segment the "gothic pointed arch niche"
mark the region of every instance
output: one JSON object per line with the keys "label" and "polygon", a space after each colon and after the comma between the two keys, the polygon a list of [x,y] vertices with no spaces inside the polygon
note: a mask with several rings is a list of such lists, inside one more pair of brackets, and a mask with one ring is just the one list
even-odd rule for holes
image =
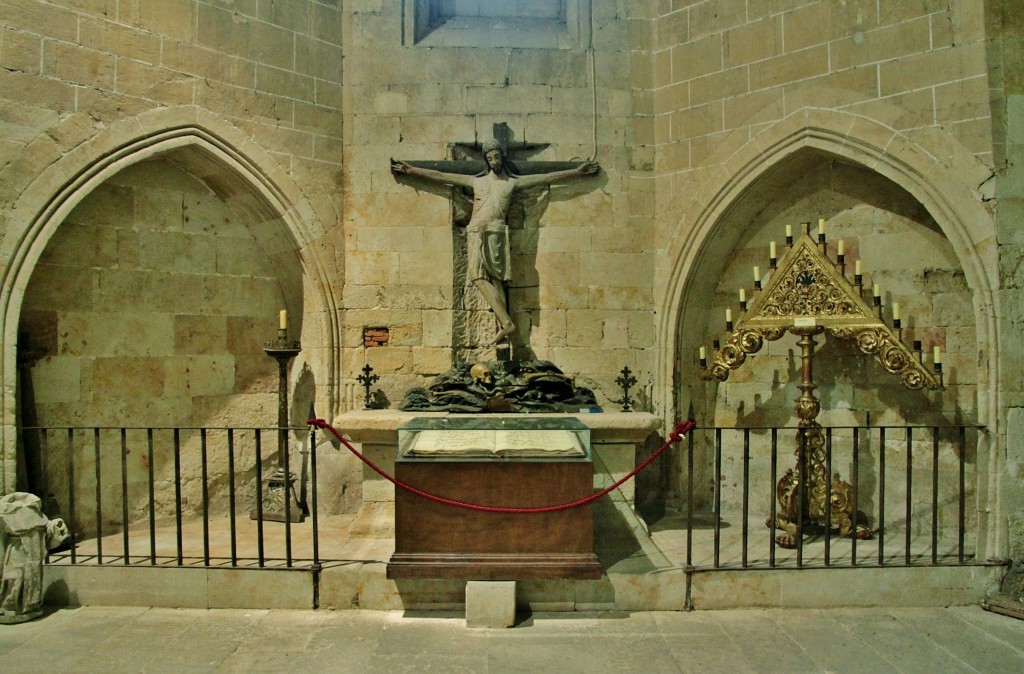
{"label": "gothic pointed arch niche", "polygon": [[[697,376],[697,348],[724,333],[724,307],[738,311],[737,289],[752,292],[751,266],[767,267],[769,240],[784,241],[784,225],[826,218],[830,239],[846,238],[848,260],[863,257],[866,273],[872,272],[887,292],[885,302],[900,301],[918,314],[921,329],[952,342],[957,372],[940,401],[940,414],[951,421],[980,423],[993,428],[998,424],[995,386],[998,354],[993,318],[997,309],[991,256],[992,224],[973,178],[984,173],[979,162],[948,138],[949,155],[941,160],[896,131],[858,117],[832,111],[804,110],[765,130],[748,143],[722,144],[741,149],[712,159],[695,176],[696,191],[680,209],[683,216],[669,249],[668,280],[659,333],[666,347],[660,370],[670,390],[664,391],[666,408],[684,415],[692,403],[703,420],[739,426],[786,423],[793,396],[786,390],[794,368],[792,350],[785,343],[765,355],[762,370],[748,373],[749,380],[706,391]],[[871,373],[838,369],[834,374],[847,378],[847,390],[832,389],[832,403],[858,407],[847,399],[857,387],[869,389],[879,410],[903,403],[871,377]],[[990,459],[986,474],[976,476],[980,502],[997,503],[996,459]],[[990,550],[999,546],[997,532],[983,521],[978,523],[987,538],[979,544]],[[941,302],[926,302],[935,293],[945,296]]]}
{"label": "gothic pointed arch niche", "polygon": [[[120,264],[136,264],[153,278],[128,280],[121,292],[131,294],[133,284],[143,284],[138,292],[150,292],[150,300],[165,304],[163,325],[171,334],[159,336],[160,329],[144,325],[145,335],[165,344],[210,339],[220,346],[198,345],[198,352],[237,349],[244,342],[246,352],[274,335],[278,308],[288,307],[293,334],[305,342],[304,358],[321,377],[317,384],[324,409],[335,412],[337,321],[330,280],[314,249],[332,215],[318,212],[285,172],[244,134],[214,117],[192,108],[165,109],[120,122],[69,152],[30,183],[10,212],[2,247],[6,261],[0,308],[4,329],[3,377],[5,418],[3,437],[6,467],[13,468],[16,350],[27,294],[30,301],[36,270],[62,252],[52,245],[70,215],[91,208],[95,218],[109,217],[111,224],[127,215],[104,192],[123,195],[152,177],[158,184],[149,187],[180,196],[182,221],[167,229],[178,229],[178,238],[157,236],[154,228],[136,227],[126,240],[78,241],[96,252],[95,265],[108,267],[108,291],[116,285]],[[246,323],[253,329],[238,331],[222,325],[204,337],[189,334],[189,317],[201,333],[207,306],[233,302],[239,293],[248,293],[250,307],[232,322],[235,329]],[[233,373],[213,353],[198,354],[212,357],[206,372],[225,385],[258,386],[252,377],[255,357],[235,362]],[[194,376],[198,389],[217,393],[218,385],[191,372],[183,381],[167,376],[149,387],[162,397],[167,387],[188,389]],[[192,278],[189,288],[174,288],[184,275],[175,266],[191,264],[222,276],[216,284]],[[264,260],[261,291],[247,288],[246,253]],[[191,423],[231,423],[232,405],[228,403]],[[200,292],[200,305],[180,312],[173,306],[176,296]],[[136,423],[187,423],[157,415],[155,419],[135,419]],[[86,274],[91,286],[80,289],[103,293],[95,274]],[[4,490],[14,489],[14,470],[3,473]],[[257,335],[256,314],[266,314],[267,329]],[[96,372],[88,371],[83,385],[81,370],[73,383],[82,388]],[[151,205],[132,204],[133,217]],[[147,372],[146,353],[140,353],[138,365]],[[184,414],[183,410],[163,411],[175,418]],[[190,234],[205,233],[208,238],[190,240]],[[121,342],[119,349],[141,348]],[[230,252],[234,244],[248,253]],[[112,212],[96,216],[108,206]],[[119,253],[131,259],[116,260]],[[69,353],[65,334],[63,349]]]}

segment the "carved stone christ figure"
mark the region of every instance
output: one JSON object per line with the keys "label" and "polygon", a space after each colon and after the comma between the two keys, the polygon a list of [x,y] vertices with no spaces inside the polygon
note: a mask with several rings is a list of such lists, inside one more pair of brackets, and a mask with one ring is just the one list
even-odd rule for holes
{"label": "carved stone christ figure", "polygon": [[515,191],[567,181],[597,173],[599,165],[593,162],[584,162],[572,169],[522,176],[511,175],[506,169],[501,147],[497,140],[484,141],[483,149],[488,170],[478,175],[472,176],[417,167],[401,161],[392,160],[391,169],[393,173],[415,176],[439,183],[467,188],[473,190],[473,212],[467,227],[468,276],[498,320],[499,329],[492,343],[496,344],[508,338],[515,329],[505,298],[504,284],[511,279],[509,240],[508,211]]}

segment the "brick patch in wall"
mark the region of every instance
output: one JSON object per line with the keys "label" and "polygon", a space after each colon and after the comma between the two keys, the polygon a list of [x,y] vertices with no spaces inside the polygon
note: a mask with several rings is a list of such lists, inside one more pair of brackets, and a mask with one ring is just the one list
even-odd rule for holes
{"label": "brick patch in wall", "polygon": [[374,347],[387,346],[389,339],[389,327],[364,327],[363,332],[363,343],[364,347]]}

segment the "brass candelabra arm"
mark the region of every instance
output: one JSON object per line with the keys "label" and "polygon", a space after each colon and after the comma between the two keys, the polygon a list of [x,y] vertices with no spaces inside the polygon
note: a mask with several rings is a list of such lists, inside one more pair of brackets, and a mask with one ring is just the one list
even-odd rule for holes
{"label": "brass candelabra arm", "polygon": [[861,328],[838,328],[829,330],[836,337],[854,341],[861,352],[867,355],[874,355],[881,366],[889,373],[901,376],[903,383],[908,389],[917,390],[924,388],[935,390],[944,388],[941,373],[931,372],[909,348],[890,330],[884,327],[873,326]]}
{"label": "brass candelabra arm", "polygon": [[742,366],[746,359],[747,355],[760,351],[766,341],[773,341],[782,337],[787,329],[780,327],[756,328],[746,328],[741,324],[730,335],[718,351],[710,365],[702,370],[700,375],[703,380],[714,380],[722,382],[727,380],[730,372]]}

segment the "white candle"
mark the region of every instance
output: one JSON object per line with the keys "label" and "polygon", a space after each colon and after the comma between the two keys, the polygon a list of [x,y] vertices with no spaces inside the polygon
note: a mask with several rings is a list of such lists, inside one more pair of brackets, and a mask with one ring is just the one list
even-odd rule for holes
{"label": "white candle", "polygon": [[793,234],[793,228],[791,224],[787,224],[786,227],[786,237],[790,239],[792,238]]}
{"label": "white candle", "polygon": [[941,364],[942,362],[941,350],[940,346],[936,345],[933,349],[933,362],[936,364]]}
{"label": "white candle", "polygon": [[740,287],[739,292],[739,299],[741,303],[745,302],[746,300],[745,289]]}
{"label": "white candle", "polygon": [[775,241],[771,241],[769,246],[770,252],[770,258],[773,259],[777,258],[777,250]]}
{"label": "white candle", "polygon": [[892,306],[892,316],[894,320],[898,320],[901,318],[900,313],[900,306],[898,302],[894,302]]}
{"label": "white candle", "polygon": [[839,239],[837,246],[837,254],[843,256],[841,255],[845,255],[845,242],[843,239]]}
{"label": "white candle", "polygon": [[822,236],[825,232],[825,219],[821,218],[818,222],[818,234]]}
{"label": "white candle", "polygon": [[725,310],[726,317],[726,321],[730,323],[732,322],[732,313],[730,307]]}
{"label": "white candle", "polygon": [[760,269],[759,266],[754,266],[753,269],[753,275],[755,283],[759,283],[761,279]]}
{"label": "white candle", "polygon": [[287,329],[287,311],[282,309],[279,313],[279,329],[283,330]]}
{"label": "white candle", "polygon": [[855,275],[860,276],[862,275],[862,271],[861,260],[860,261],[859,259],[855,261]]}
{"label": "white candle", "polygon": [[874,284],[873,287],[873,296],[876,297],[881,297],[880,287],[879,284]]}
{"label": "white candle", "polygon": [[703,345],[699,349],[699,359],[702,361],[706,360],[706,349]]}

